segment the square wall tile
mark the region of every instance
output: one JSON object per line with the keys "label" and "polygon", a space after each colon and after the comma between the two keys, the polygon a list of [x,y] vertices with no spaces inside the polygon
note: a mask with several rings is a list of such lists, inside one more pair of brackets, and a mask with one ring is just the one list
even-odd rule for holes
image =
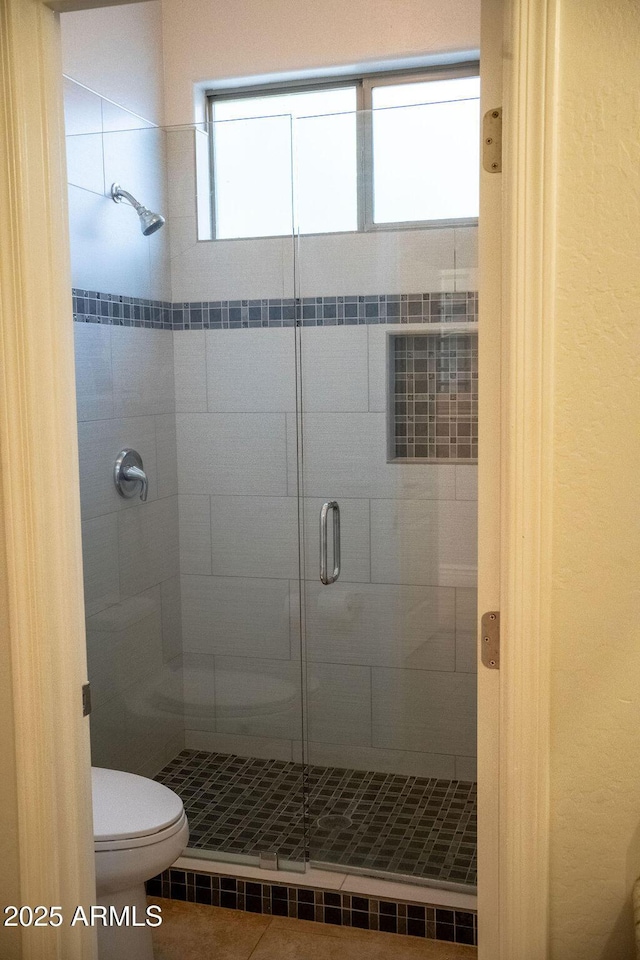
{"label": "square wall tile", "polygon": [[177,497],[139,504],[135,509],[118,514],[119,527],[120,592],[123,597],[135,595],[154,585],[175,577],[179,572],[178,547],[178,510]]}
{"label": "square wall tile", "polygon": [[264,413],[188,414],[177,414],[179,490],[181,494],[286,496],[286,435],[284,414]]}
{"label": "square wall tile", "polygon": [[372,578],[374,582],[474,587],[477,580],[477,508],[475,503],[468,501],[445,500],[439,501],[413,500],[372,500],[371,507],[372,539]]}
{"label": "square wall tile", "polygon": [[230,412],[262,412],[295,411],[296,401],[295,328],[265,329],[206,330],[206,346],[208,399],[209,411]]}
{"label": "square wall tile", "polygon": [[301,734],[301,699],[299,665],[295,662],[221,656],[216,658],[215,674],[216,730],[222,733],[283,739],[298,739]]}
{"label": "square wall tile", "polygon": [[435,753],[471,756],[476,755],[476,677],[470,674],[445,673],[420,670],[400,670],[375,667],[372,672],[373,732],[373,745],[379,748],[422,751],[427,745]]}
{"label": "square wall tile", "polygon": [[161,583],[162,642],[163,646],[163,656],[166,663],[182,655],[182,617],[180,583],[179,575]]}
{"label": "square wall tile", "polygon": [[289,497],[245,497],[211,496],[212,573],[217,576],[260,577],[266,574],[275,578],[290,579],[298,576],[299,564],[297,499]]}
{"label": "square wall tile", "polygon": [[173,413],[175,409],[173,363],[173,337],[172,332],[137,328],[112,327],[112,352],[114,399],[114,412],[117,417],[130,417]]}
{"label": "square wall tile", "polygon": [[82,542],[85,610],[86,616],[90,616],[109,606],[119,602],[118,533],[117,514],[111,514],[82,522]]}
{"label": "square wall tile", "polygon": [[263,578],[183,576],[182,581],[183,639],[185,653],[220,654],[236,654],[240,656],[289,659],[289,581]]}
{"label": "square wall tile", "polygon": [[78,423],[81,510],[83,519],[124,510],[136,509],[140,502],[139,497],[125,499],[118,494],[114,481],[114,464],[120,452],[125,448],[135,448],[141,456],[149,481],[148,503],[157,498],[156,442],[154,417],[140,417],[138,418],[89,421]]}
{"label": "square wall tile", "polygon": [[310,740],[336,744],[361,745],[369,747],[371,743],[371,673],[368,667],[326,663],[314,663],[309,665],[307,673],[308,715],[308,735]]}
{"label": "square wall tile", "polygon": [[[304,418],[304,492],[306,497],[321,497],[325,499],[382,497],[386,498],[451,499],[455,498],[455,467],[451,465],[387,463],[387,418],[385,413],[369,413],[307,413]],[[290,417],[289,434],[290,464],[289,469],[290,490],[295,490],[295,425]]]}
{"label": "square wall tile", "polygon": [[159,415],[155,417],[158,482],[158,497],[163,498],[177,495],[178,491],[177,462],[177,439],[175,413]]}
{"label": "square wall tile", "polygon": [[302,403],[304,412],[336,411],[341,412],[364,411],[368,409],[368,349],[367,326],[303,328],[302,335],[303,378]]}
{"label": "square wall tile", "polygon": [[173,332],[174,348],[176,408],[177,412],[207,412],[207,385],[206,372],[205,331],[187,330]]}
{"label": "square wall tile", "polygon": [[212,575],[211,529],[210,498],[206,496],[190,496],[180,495],[178,499],[179,511],[180,571],[184,575]]}
{"label": "square wall tile", "polygon": [[456,671],[473,673],[477,672],[477,636],[478,632],[477,595],[477,590],[458,588],[456,592]]}
{"label": "square wall tile", "polygon": [[305,583],[306,635],[307,655],[310,661],[366,665],[383,665],[414,669],[453,671],[455,667],[455,635],[454,590],[447,588],[338,582],[328,587],[315,580]]}
{"label": "square wall tile", "polygon": [[112,419],[113,415],[113,388],[111,358],[111,327],[99,324],[77,322],[73,324],[74,334],[77,414],[79,421]]}

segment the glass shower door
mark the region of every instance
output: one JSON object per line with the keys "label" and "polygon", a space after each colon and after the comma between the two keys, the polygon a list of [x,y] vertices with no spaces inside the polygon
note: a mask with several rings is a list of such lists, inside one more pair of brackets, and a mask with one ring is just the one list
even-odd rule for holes
{"label": "glass shower door", "polygon": [[213,123],[215,240],[197,242],[194,209],[208,210],[210,197],[201,195],[206,165],[200,165],[199,192],[195,190],[194,172],[212,131],[200,127],[168,130],[169,188],[176,212],[172,268],[174,290],[179,291],[175,317],[182,328],[175,331],[184,669],[185,762],[170,769],[167,783],[180,777],[191,828],[190,853],[208,857],[301,868],[305,858],[304,773],[302,762],[299,512],[296,459],[298,372],[296,337],[290,172],[269,186],[281,216],[277,236],[262,237],[260,194],[268,188],[268,158],[281,165],[291,154],[291,119],[279,116],[254,120],[230,116]]}
{"label": "glass shower door", "polygon": [[[472,257],[474,225],[421,230],[413,226],[297,236],[297,268],[301,311],[303,499],[305,545],[304,636],[311,862],[356,872],[409,877],[421,883],[475,884],[475,653],[477,397],[477,304]],[[326,118],[310,118],[296,122],[296,138],[313,140],[312,127]],[[371,114],[355,118],[362,131],[375,127]]]}

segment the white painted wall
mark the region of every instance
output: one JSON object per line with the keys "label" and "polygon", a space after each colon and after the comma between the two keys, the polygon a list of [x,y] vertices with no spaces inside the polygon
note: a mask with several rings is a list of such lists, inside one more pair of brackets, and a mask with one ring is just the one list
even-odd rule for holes
{"label": "white painted wall", "polygon": [[358,65],[373,61],[479,49],[479,0],[357,0],[324,0],[317,2],[310,0],[241,0],[162,0],[164,44],[166,123],[175,125],[193,119],[193,83],[324,68],[336,65]]}
{"label": "white painted wall", "polygon": [[161,124],[164,118],[163,99],[162,18],[160,0],[149,0],[149,2],[62,14],[61,21],[64,73],[137,115],[155,124]]}
{"label": "white painted wall", "polygon": [[640,145],[638,141],[640,20],[636,0],[563,2],[560,8],[558,61],[561,81],[557,135],[559,178],[557,217],[555,403],[552,653],[550,907],[552,960],[617,960],[635,957],[631,889],[640,872],[640,601],[638,573],[640,447],[638,443],[640,363]]}

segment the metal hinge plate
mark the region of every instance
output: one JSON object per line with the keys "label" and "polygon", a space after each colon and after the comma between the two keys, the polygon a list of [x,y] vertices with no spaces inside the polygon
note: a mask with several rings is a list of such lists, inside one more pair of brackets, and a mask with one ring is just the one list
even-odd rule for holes
{"label": "metal hinge plate", "polygon": [[88,716],[91,712],[91,692],[90,683],[87,683],[82,686],[82,700],[83,716]]}
{"label": "metal hinge plate", "polygon": [[483,144],[482,156],[483,167],[487,172],[498,173],[502,171],[502,108],[495,108],[484,113],[482,128]]}
{"label": "metal hinge plate", "polygon": [[481,621],[481,657],[483,665],[490,669],[499,669],[500,663],[500,615],[499,611],[491,611],[484,614]]}

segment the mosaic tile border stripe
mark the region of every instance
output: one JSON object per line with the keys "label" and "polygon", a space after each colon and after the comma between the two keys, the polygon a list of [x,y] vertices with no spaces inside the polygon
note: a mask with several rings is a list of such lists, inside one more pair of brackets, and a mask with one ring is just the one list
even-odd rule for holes
{"label": "mosaic tile border stripe", "polygon": [[147,895],[234,909],[252,913],[292,918],[477,946],[477,915],[473,912],[453,910],[405,901],[373,898],[288,884],[273,884],[171,868],[147,882]]}
{"label": "mosaic tile border stripe", "polygon": [[321,297],[296,299],[231,300],[199,302],[175,302],[148,300],[77,289],[73,289],[73,307],[74,321],[173,330],[262,328],[304,326],[331,326],[398,323],[476,322],[478,317],[478,297],[476,292],[444,293],[386,294],[367,296]]}
{"label": "mosaic tile border stripe", "polygon": [[74,288],[72,292],[73,304],[73,317],[75,322],[96,323],[111,325],[166,330],[173,330],[172,302],[122,296]]}

